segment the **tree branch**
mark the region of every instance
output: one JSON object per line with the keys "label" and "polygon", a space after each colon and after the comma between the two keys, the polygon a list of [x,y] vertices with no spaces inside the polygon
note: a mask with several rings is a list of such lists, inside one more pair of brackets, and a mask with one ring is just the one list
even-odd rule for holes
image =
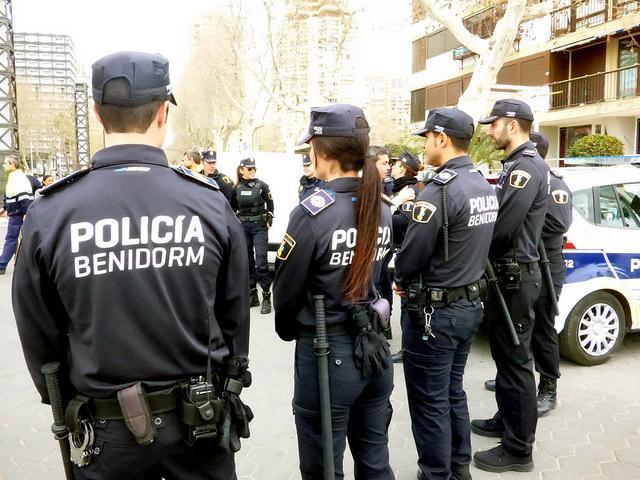
{"label": "tree branch", "polygon": [[436,21],[449,30],[461,44],[477,54],[481,55],[487,50],[488,46],[487,40],[483,39],[478,36],[473,34],[464,26],[462,17],[457,14],[452,14],[451,9],[442,10],[436,4],[435,0],[421,0],[429,17]]}

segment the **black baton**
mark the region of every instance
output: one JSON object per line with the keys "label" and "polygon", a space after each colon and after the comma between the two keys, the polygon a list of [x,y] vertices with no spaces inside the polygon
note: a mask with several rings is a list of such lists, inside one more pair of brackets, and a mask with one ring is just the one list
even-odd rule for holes
{"label": "black baton", "polygon": [[516,332],[507,306],[501,291],[499,287],[497,278],[491,262],[488,260],[486,267],[486,273],[489,287],[493,289],[495,295],[498,301],[500,309],[505,320],[507,328],[509,331],[514,346],[519,346],[520,342]]}
{"label": "black baton", "polygon": [[547,285],[548,291],[555,316],[559,316],[559,311],[555,289],[551,272],[550,267],[550,263],[545,249],[543,240],[541,238],[538,246],[538,250],[540,257],[540,263],[545,276],[546,281]]}
{"label": "black baton", "polygon": [[70,447],[68,441],[69,432],[64,419],[64,407],[59,379],[60,362],[51,362],[41,366],[41,373],[44,375],[54,421],[51,428],[55,438],[59,443],[66,480],[74,480],[74,475],[72,466],[70,460]]}
{"label": "black baton", "polygon": [[316,325],[316,335],[314,347],[314,351],[317,358],[320,401],[320,406],[322,433],[322,440],[324,464],[324,480],[335,480],[331,408],[328,363],[328,356],[330,351],[327,336],[325,312],[324,295],[313,295]]}

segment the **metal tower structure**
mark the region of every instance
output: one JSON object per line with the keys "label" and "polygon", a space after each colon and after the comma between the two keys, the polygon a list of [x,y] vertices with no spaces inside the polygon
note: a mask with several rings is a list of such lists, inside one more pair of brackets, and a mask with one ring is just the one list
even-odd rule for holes
{"label": "metal tower structure", "polygon": [[74,95],[75,99],[76,128],[77,159],[79,166],[88,166],[90,162],[89,122],[88,111],[88,86],[84,83],[76,83]]}
{"label": "metal tower structure", "polygon": [[12,17],[12,0],[0,0],[0,154],[17,154],[19,150],[18,123],[14,46]]}

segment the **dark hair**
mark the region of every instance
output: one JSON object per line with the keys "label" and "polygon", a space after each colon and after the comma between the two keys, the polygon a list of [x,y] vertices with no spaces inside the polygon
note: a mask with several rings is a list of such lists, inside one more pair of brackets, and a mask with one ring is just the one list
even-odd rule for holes
{"label": "dark hair", "polygon": [[[317,136],[312,138],[311,142],[315,151],[328,158],[338,160],[343,171],[362,171],[362,179],[357,190],[356,217],[357,238],[353,260],[348,270],[344,283],[344,294],[348,301],[354,302],[365,298],[369,292],[374,263],[372,262],[377,242],[381,208],[381,184],[374,157],[368,155],[369,139],[368,133],[360,133],[353,137],[339,137]],[[358,117],[355,122],[355,128],[360,129],[368,128],[368,124],[364,117]]]}
{"label": "dark hair", "polygon": [[42,181],[44,182],[45,181],[50,178],[52,178],[52,175],[48,174],[45,174],[43,177]]}
{"label": "dark hair", "polygon": [[459,151],[468,152],[470,147],[471,141],[471,139],[461,138],[449,136],[452,145],[455,149]]}
{"label": "dark hair", "polygon": [[520,130],[524,133],[529,134],[531,131],[533,123],[532,121],[520,118],[515,119],[519,126]]}
{"label": "dark hair", "polygon": [[201,156],[199,152],[195,150],[190,150],[184,153],[187,157],[187,158],[191,160],[198,165],[201,164]]}
{"label": "dark hair", "polygon": [[236,186],[240,184],[243,179],[243,177],[241,173],[241,171],[243,167],[242,165],[238,165],[236,171],[236,178],[237,176]]}
{"label": "dark hair", "polygon": [[[164,103],[164,101],[156,101],[138,106],[123,106],[108,104],[102,104],[96,103],[95,108],[104,128],[106,133],[145,133],[155,118],[159,109]],[[130,84],[123,78],[115,78],[106,83],[104,90],[104,96],[125,97],[129,97],[130,93]]]}
{"label": "dark hair", "polygon": [[401,162],[402,166],[405,168],[406,176],[416,177],[419,170],[420,171],[424,171],[424,165],[420,164],[417,172],[411,167],[403,162]]}
{"label": "dark hair", "polygon": [[387,148],[371,145],[368,150],[368,155],[374,159],[376,162],[378,159],[381,155],[385,155],[389,156],[389,152]]}

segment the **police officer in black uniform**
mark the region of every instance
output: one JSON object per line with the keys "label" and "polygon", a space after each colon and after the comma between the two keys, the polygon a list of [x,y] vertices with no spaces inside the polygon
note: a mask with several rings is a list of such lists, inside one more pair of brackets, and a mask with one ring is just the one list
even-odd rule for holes
{"label": "police officer in black uniform", "polygon": [[494,231],[490,254],[508,310],[520,344],[515,346],[494,292],[490,290],[486,308],[491,350],[497,368],[496,385],[496,397],[498,412],[491,420],[472,420],[472,431],[480,435],[502,438],[501,444],[495,448],[474,454],[474,461],[477,467],[489,471],[530,471],[533,467],[532,450],[537,422],[536,393],[532,364],[531,341],[534,325],[533,306],[540,293],[541,277],[538,248],[547,207],[549,186],[549,169],[528,138],[534,118],[530,106],[521,100],[507,99],[496,102],[489,117],[479,121],[490,126],[488,133],[498,148],[506,150],[507,156],[503,161],[503,169],[496,186],[500,208]]}
{"label": "police officer in black uniform", "polygon": [[273,221],[274,203],[268,184],[256,177],[256,165],[253,157],[241,160],[238,169],[238,178],[231,197],[232,208],[236,211],[244,229],[249,261],[250,287],[250,306],[252,307],[260,305],[256,284],[260,284],[262,291],[263,299],[261,309],[261,314],[267,314],[271,312],[271,294],[270,290],[272,278],[269,270],[267,257],[268,249],[268,230],[271,226]]}
{"label": "police officer in black uniform", "polygon": [[298,190],[299,194],[299,200],[301,201],[322,188],[324,184],[324,181],[315,177],[315,168],[312,163],[308,153],[304,153],[302,156],[303,174],[299,181],[300,185]]}
{"label": "police officer in black uniform", "polygon": [[408,315],[403,316],[404,370],[413,434],[418,449],[419,479],[470,479],[471,446],[468,408],[463,383],[464,371],[471,344],[482,320],[482,310],[480,282],[486,266],[490,243],[498,210],[498,200],[492,188],[474,167],[467,153],[474,130],[473,119],[462,110],[442,108],[430,111],[424,127],[414,134],[426,137],[425,156],[429,164],[436,168],[435,176],[428,182],[413,205],[411,222],[395,262],[395,288],[408,302]]}
{"label": "police officer in black uniform", "polygon": [[[558,339],[555,327],[555,313],[546,276],[543,273],[540,296],[534,305],[535,321],[531,346],[536,370],[541,376],[538,384],[537,403],[538,418],[547,415],[556,406],[557,382],[560,376]],[[566,268],[562,252],[564,237],[572,222],[572,197],[571,192],[559,173],[552,170],[550,180],[550,192],[542,235],[543,244],[545,249],[553,282],[555,296],[558,301],[563,286]],[[541,132],[531,132],[530,137],[542,159],[546,158],[549,146],[548,140]],[[488,390],[495,391],[495,380],[490,380],[484,383]]]}
{"label": "police officer in black uniform", "polygon": [[[42,190],[26,218],[13,284],[13,307],[27,365],[43,402],[51,401],[40,370],[47,362],[59,362],[72,391],[65,392],[65,398],[78,394],[68,404],[66,420],[80,445],[85,438],[88,444],[71,448],[71,458],[83,467],[74,466],[76,479],[170,478],[227,480],[236,478],[233,452],[239,448],[238,436],[248,436],[246,421],[252,416],[237,396],[242,385],[248,385],[247,358],[249,341],[248,270],[243,230],[215,183],[180,168],[171,169],[163,151],[169,102],[176,104],[171,91],[167,61],[163,56],[134,52],[120,52],[103,57],[93,65],[93,95],[99,120],[106,130],[106,147],[93,157],[91,168],[72,175]],[[192,416],[197,392],[220,399],[213,410],[220,416],[219,437],[197,438],[201,432],[215,433],[215,420]]]}
{"label": "police officer in black uniform", "polygon": [[226,175],[217,169],[217,153],[213,150],[206,150],[201,152],[201,156],[203,163],[203,174],[206,176],[215,180],[224,196],[230,201],[233,190],[233,181]]}
{"label": "police officer in black uniform", "polygon": [[[344,479],[342,460],[347,438],[355,461],[355,478],[385,480],[394,478],[389,462],[387,429],[391,418],[390,396],[393,386],[393,372],[382,324],[388,316],[387,300],[379,300],[374,285],[382,260],[391,247],[391,222],[389,209],[381,209],[381,185],[374,160],[367,155],[369,128],[361,108],[344,104],[331,104],[311,109],[309,132],[302,141],[311,145],[310,154],[319,177],[326,180],[325,187],[307,198],[292,211],[286,233],[277,255],[274,295],[276,331],[284,341],[296,340],[294,406],[302,479],[324,479],[321,441],[317,362],[313,349],[315,332],[313,295],[322,294],[326,297],[326,320],[331,352],[329,360],[335,479]],[[374,314],[382,304],[386,304],[386,313]]]}

